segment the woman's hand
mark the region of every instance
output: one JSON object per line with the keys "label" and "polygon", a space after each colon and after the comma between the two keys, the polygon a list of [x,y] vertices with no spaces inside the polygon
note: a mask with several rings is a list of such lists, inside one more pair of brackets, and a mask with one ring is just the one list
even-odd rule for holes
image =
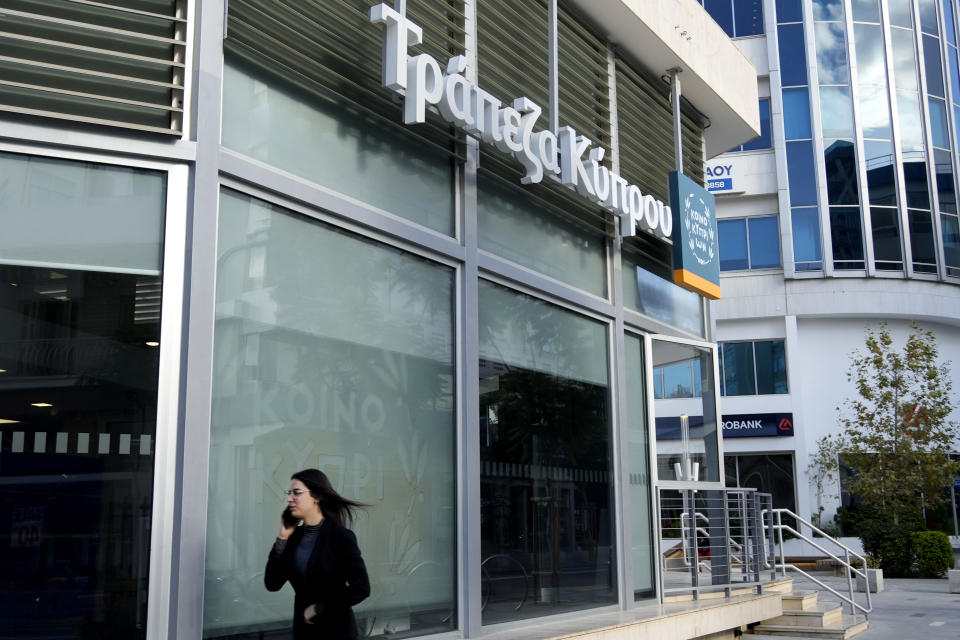
{"label": "woman's hand", "polygon": [[315,605],[310,605],[306,607],[303,614],[305,623],[308,624],[313,624],[313,619],[317,615],[316,612]]}

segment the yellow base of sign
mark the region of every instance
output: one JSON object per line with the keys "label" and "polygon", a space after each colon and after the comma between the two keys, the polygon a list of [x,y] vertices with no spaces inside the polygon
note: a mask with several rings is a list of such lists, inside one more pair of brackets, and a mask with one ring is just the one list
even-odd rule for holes
{"label": "yellow base of sign", "polygon": [[721,298],[721,290],[719,285],[709,281],[698,275],[684,269],[678,269],[674,271],[674,282],[684,288],[700,294],[709,299],[716,300]]}

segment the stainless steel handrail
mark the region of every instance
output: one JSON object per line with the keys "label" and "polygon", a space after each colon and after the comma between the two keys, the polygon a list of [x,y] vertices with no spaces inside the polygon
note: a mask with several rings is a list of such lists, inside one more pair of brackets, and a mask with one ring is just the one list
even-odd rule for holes
{"label": "stainless steel handrail", "polygon": [[[859,610],[866,616],[872,611],[871,592],[867,570],[866,557],[854,551],[797,514],[786,508],[763,510],[763,514],[771,516],[769,525],[764,521],[765,530],[772,528],[776,534],[781,562],[777,563],[776,550],[774,550],[773,567],[781,570],[781,575],[785,576],[788,569],[797,572],[850,605],[852,614]],[[848,586],[848,597],[827,584],[796,566],[786,563],[783,541],[783,531],[788,532],[819,550],[845,567]],[[789,525],[784,525],[781,518],[785,514],[795,519],[799,524],[808,526],[814,534],[818,534],[844,551],[844,558],[842,559],[823,546]],[[859,604],[854,597],[853,574],[864,578],[866,606]],[[862,572],[851,560],[852,555],[863,567]],[[764,564],[769,567],[770,563]]]}

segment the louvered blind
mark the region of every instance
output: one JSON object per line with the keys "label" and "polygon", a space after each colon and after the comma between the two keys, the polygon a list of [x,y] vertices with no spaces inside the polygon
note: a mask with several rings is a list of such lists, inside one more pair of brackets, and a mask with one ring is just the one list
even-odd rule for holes
{"label": "louvered blind", "polygon": [[477,12],[478,80],[481,87],[507,104],[517,97],[527,97],[543,108],[543,115],[538,123],[537,130],[549,128],[549,63],[548,40],[548,12],[546,2],[539,0],[519,2],[512,0],[477,0]]}
{"label": "louvered blind", "polygon": [[187,22],[185,0],[3,0],[0,10],[0,110],[177,135],[182,132]]}
{"label": "louvered blind", "polygon": [[558,7],[558,56],[560,125],[571,125],[579,134],[587,136],[595,145],[605,148],[604,164],[610,167],[611,153],[607,48],[605,41],[585,26],[583,20],[561,3]]}
{"label": "louvered blind", "polygon": [[[669,95],[669,88],[665,83],[648,78],[617,55],[616,62],[617,104],[620,174],[629,181],[638,185],[643,192],[652,194],[665,202],[669,202],[668,173],[675,169],[672,110]],[[687,108],[682,110],[682,140],[685,174],[703,184],[703,171],[702,128]]]}
{"label": "louvered blind", "polygon": [[[227,50],[261,69],[309,91],[337,95],[403,129],[410,135],[421,135],[449,150],[451,141],[457,139],[457,134],[437,117],[429,115],[425,126],[405,127],[402,123],[400,103],[392,97],[393,92],[381,86],[383,27],[370,22],[369,10],[378,0],[230,0],[228,8]],[[463,54],[464,17],[462,0],[407,0],[406,14],[423,29],[423,44],[411,47],[411,55],[421,52],[430,53],[443,67],[449,57]]]}

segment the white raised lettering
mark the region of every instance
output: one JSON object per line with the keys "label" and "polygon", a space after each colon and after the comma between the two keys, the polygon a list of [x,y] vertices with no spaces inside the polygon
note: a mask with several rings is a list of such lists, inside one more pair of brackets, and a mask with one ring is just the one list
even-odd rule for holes
{"label": "white raised lettering", "polygon": [[408,80],[412,75],[413,79],[408,89],[406,98],[404,102],[404,124],[424,123],[425,119],[425,110],[426,104],[437,104],[442,97],[444,85],[441,69],[435,59],[427,54],[421,54],[412,58],[408,58],[407,65]]}
{"label": "white raised lettering", "polygon": [[408,46],[422,43],[422,28],[410,21],[406,17],[385,4],[381,4],[371,7],[369,15],[372,23],[385,24],[386,37],[384,42],[382,78],[382,85],[394,90],[407,88],[407,52]]}

